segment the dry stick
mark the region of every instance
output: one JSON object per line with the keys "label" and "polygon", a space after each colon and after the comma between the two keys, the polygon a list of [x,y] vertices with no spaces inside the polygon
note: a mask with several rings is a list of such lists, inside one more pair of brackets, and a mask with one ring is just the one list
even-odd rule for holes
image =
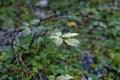
{"label": "dry stick", "polygon": [[50,31],[48,30],[44,32],[42,32],[42,33],[38,35],[35,33],[34,34],[29,45],[29,48],[31,48],[33,43],[35,43],[33,42],[41,36],[45,35]]}
{"label": "dry stick", "polygon": [[23,30],[20,30],[17,32],[16,33],[13,37],[11,43],[11,47],[14,55],[17,60],[17,53],[16,55],[14,48],[14,44],[13,46],[16,36]]}
{"label": "dry stick", "polygon": [[34,13],[35,12],[31,3],[31,2],[30,0],[28,4],[32,13],[33,15]]}
{"label": "dry stick", "polygon": [[22,66],[28,74],[32,76],[34,79],[34,80],[38,80],[33,74],[27,67],[22,60],[21,55],[22,55],[22,53],[18,59],[18,57],[14,49],[14,44],[13,46],[16,36],[23,30],[18,31],[15,35],[14,35],[12,39],[11,46],[13,53],[16,59],[19,64],[22,64]]}
{"label": "dry stick", "polygon": [[22,53],[20,53],[19,58],[19,60],[22,66],[28,74],[32,76],[34,79],[34,80],[38,80],[34,75],[27,67],[23,61],[22,58]]}
{"label": "dry stick", "polygon": [[44,80],[42,77],[42,75],[39,71],[37,72],[40,79],[40,80]]}
{"label": "dry stick", "polygon": [[[14,55],[18,63],[21,64],[22,66],[28,74],[31,75],[34,78],[34,80],[38,80],[34,75],[27,67],[23,61],[22,59],[22,54],[19,55],[19,57],[17,56],[17,54],[15,53],[15,50],[14,50],[14,45],[13,46],[16,37],[23,30],[19,30],[18,32],[16,32],[16,34],[13,36],[12,42],[11,42],[12,51],[13,51]],[[34,43],[34,41],[36,39],[36,37],[41,36],[41,35],[39,35],[37,36],[36,33],[33,36],[30,44],[29,47],[31,47],[32,44]],[[40,72],[38,72],[38,75],[39,75],[40,80],[43,80]],[[43,35],[43,34],[42,34]]]}
{"label": "dry stick", "polygon": [[[38,37],[44,35],[42,34],[46,34],[45,33],[38,35],[37,36],[35,32],[34,34],[29,45],[29,48],[31,48],[31,47],[34,42]],[[40,79],[40,80],[44,80],[42,77],[42,75],[39,71],[37,72]]]}

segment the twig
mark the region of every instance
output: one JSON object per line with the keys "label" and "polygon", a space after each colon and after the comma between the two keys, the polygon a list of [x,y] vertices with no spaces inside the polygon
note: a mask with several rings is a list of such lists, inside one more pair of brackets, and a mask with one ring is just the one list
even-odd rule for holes
{"label": "twig", "polygon": [[28,74],[32,76],[34,79],[34,80],[38,80],[27,67],[22,60],[22,54],[18,55],[20,56],[18,57],[14,49],[14,42],[16,38],[16,36],[24,29],[22,29],[17,32],[16,33],[13,37],[12,40],[11,44],[11,48],[16,59],[19,64],[22,64],[22,66]]}
{"label": "twig", "polygon": [[45,30],[45,31],[37,35],[35,32],[34,34],[29,45],[29,47],[30,49],[35,40],[39,38],[41,36],[43,36],[49,33],[50,31],[49,30]]}
{"label": "twig", "polygon": [[34,10],[32,5],[30,0],[28,3],[31,10],[32,14],[34,14]]}
{"label": "twig", "polygon": [[19,60],[22,66],[28,74],[32,76],[34,79],[34,80],[38,80],[34,75],[27,67],[23,61],[22,58],[22,53],[20,53],[19,58]]}
{"label": "twig", "polygon": [[42,77],[42,75],[39,71],[37,72],[40,79],[40,80],[44,80]]}
{"label": "twig", "polygon": [[17,55],[14,49],[14,43],[16,36],[24,29],[21,29],[17,32],[16,33],[13,37],[11,43],[11,47],[14,55],[17,60]]}
{"label": "twig", "polygon": [[40,23],[53,18],[65,18],[71,15],[69,14],[57,14],[50,16],[44,19],[40,19],[40,22],[35,26],[39,26],[40,24]]}

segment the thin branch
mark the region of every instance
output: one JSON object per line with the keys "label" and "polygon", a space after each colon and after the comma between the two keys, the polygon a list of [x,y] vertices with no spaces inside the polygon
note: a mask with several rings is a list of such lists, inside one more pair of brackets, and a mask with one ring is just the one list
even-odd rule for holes
{"label": "thin branch", "polygon": [[42,77],[42,75],[39,71],[37,72],[40,79],[40,80],[44,80]]}
{"label": "thin branch", "polygon": [[22,29],[17,32],[16,33],[13,37],[11,42],[11,46],[13,53],[16,59],[17,57],[17,55],[14,49],[14,42],[16,38],[16,36],[24,29]]}
{"label": "thin branch", "polygon": [[32,5],[30,0],[28,3],[31,11],[32,13],[33,14],[34,14],[34,10]]}
{"label": "thin branch", "polygon": [[19,58],[17,55],[14,48],[14,42],[16,38],[16,36],[24,29],[20,30],[17,32],[16,33],[13,37],[12,39],[11,46],[13,53],[18,63],[22,65],[22,66],[28,74],[32,76],[34,79],[34,80],[38,80],[37,79],[27,67],[22,60],[22,54],[19,55]]}
{"label": "thin branch", "polygon": [[53,18],[65,18],[71,15],[69,14],[56,14],[51,16],[50,16],[44,19],[40,19],[40,22],[35,26],[39,26],[41,23],[42,22],[46,21]]}
{"label": "thin branch", "polygon": [[27,67],[23,61],[22,58],[22,53],[20,53],[19,58],[19,60],[22,66],[28,74],[32,76],[34,79],[34,80],[38,80],[34,75]]}
{"label": "thin branch", "polygon": [[45,30],[45,31],[37,35],[35,32],[34,34],[29,45],[29,47],[30,49],[35,40],[39,38],[41,36],[43,36],[51,32],[49,30]]}

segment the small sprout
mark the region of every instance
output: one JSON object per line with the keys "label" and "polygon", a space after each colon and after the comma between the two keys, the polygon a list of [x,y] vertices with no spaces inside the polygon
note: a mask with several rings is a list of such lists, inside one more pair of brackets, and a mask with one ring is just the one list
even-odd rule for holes
{"label": "small sprout", "polygon": [[72,37],[78,36],[76,35],[80,35],[76,33],[67,33],[63,35],[62,34],[61,32],[57,32],[50,36],[50,39],[54,39],[53,43],[54,42],[57,46],[60,46],[65,40],[65,43],[69,44],[67,45],[78,47],[80,42],[78,42],[80,41]]}

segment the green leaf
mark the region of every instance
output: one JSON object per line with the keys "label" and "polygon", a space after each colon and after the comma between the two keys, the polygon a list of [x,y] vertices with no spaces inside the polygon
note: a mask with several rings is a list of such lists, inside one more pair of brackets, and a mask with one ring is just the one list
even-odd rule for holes
{"label": "green leaf", "polygon": [[8,77],[8,80],[15,80],[11,77]]}
{"label": "green leaf", "polygon": [[49,30],[47,28],[40,26],[36,28],[34,28],[34,32],[37,32],[35,33],[40,34],[46,31],[47,30]]}
{"label": "green leaf", "polygon": [[58,36],[50,36],[50,39],[58,39],[60,37]]}
{"label": "green leaf", "polygon": [[63,43],[63,39],[61,38],[56,38],[54,41],[54,43],[58,46],[59,46]]}
{"label": "green leaf", "polygon": [[67,38],[73,37],[79,35],[78,33],[67,33],[63,35],[62,36],[62,37]]}
{"label": "green leaf", "polygon": [[64,76],[59,76],[58,75],[57,80],[69,80],[73,78],[72,76],[68,75],[62,75]]}
{"label": "green leaf", "polygon": [[107,27],[104,23],[100,22],[99,25],[105,29],[107,29]]}
{"label": "green leaf", "polygon": [[38,70],[37,66],[36,68],[35,66],[32,70],[33,72],[37,72]]}
{"label": "green leaf", "polygon": [[27,22],[23,22],[22,24],[24,27],[28,27],[29,25]]}
{"label": "green leaf", "polygon": [[26,27],[25,28],[22,32],[23,36],[25,37],[29,35],[30,35],[31,31],[30,28]]}
{"label": "green leaf", "polygon": [[55,80],[55,76],[53,75],[51,75],[47,77],[49,78],[47,79],[51,80]]}
{"label": "green leaf", "polygon": [[8,76],[9,75],[6,74],[2,75],[2,77],[0,77],[0,80],[5,80]]}
{"label": "green leaf", "polygon": [[23,80],[30,80],[28,78],[24,78]]}
{"label": "green leaf", "polygon": [[56,32],[55,35],[57,36],[61,36],[63,34],[60,32]]}
{"label": "green leaf", "polygon": [[66,39],[65,41],[68,45],[78,47],[80,43],[79,40],[72,38],[68,38],[70,39]]}
{"label": "green leaf", "polygon": [[41,69],[39,70],[44,69],[43,65],[39,64],[38,67],[38,69]]}
{"label": "green leaf", "polygon": [[41,21],[39,19],[35,19],[35,20],[30,21],[30,25],[34,25],[39,23]]}

